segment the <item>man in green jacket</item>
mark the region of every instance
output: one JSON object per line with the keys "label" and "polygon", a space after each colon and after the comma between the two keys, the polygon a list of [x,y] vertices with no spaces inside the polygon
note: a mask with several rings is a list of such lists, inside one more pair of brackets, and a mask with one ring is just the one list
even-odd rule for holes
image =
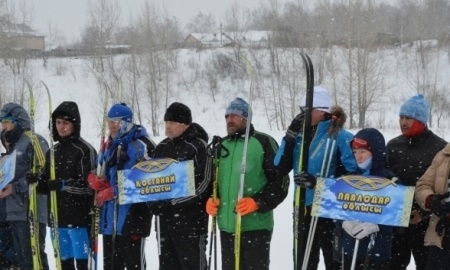
{"label": "man in green jacket", "polygon": [[[267,134],[255,131],[250,123],[247,154],[243,154],[246,134],[247,121],[251,121],[249,117],[249,104],[241,98],[236,98],[227,107],[225,115],[228,135],[222,139],[222,149],[219,161],[218,190],[218,199],[209,198],[206,206],[208,214],[212,216],[216,216],[220,232],[223,270],[235,269],[235,248],[236,218],[239,214],[241,218],[240,263],[240,269],[269,269],[270,258],[270,245],[274,222],[273,215],[273,209],[283,201],[287,195],[289,183],[288,175],[281,175],[273,164],[273,160],[278,147],[277,142]],[[245,173],[242,194],[242,198],[237,198],[240,185],[241,171],[243,156],[246,160]]]}

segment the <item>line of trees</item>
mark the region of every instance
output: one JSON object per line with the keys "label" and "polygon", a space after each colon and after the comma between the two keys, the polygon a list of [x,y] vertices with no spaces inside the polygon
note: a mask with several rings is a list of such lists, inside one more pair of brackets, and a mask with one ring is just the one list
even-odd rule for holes
{"label": "line of trees", "polygon": [[[220,102],[217,97],[228,91],[221,82],[230,81],[243,95],[248,87],[248,77],[241,59],[242,53],[253,62],[257,72],[256,97],[264,105],[266,117],[271,128],[283,130],[298,111],[298,101],[304,92],[304,73],[299,52],[306,52],[312,57],[315,69],[315,83],[325,85],[331,90],[335,102],[342,105],[348,111],[350,128],[360,128],[370,125],[384,128],[385,118],[382,111],[377,119],[368,121],[368,113],[379,110],[387,100],[386,94],[396,88],[395,82],[387,81],[387,73],[396,69],[392,66],[408,63],[409,67],[399,74],[412,93],[424,93],[431,106],[431,125],[439,126],[443,118],[449,115],[446,81],[441,73],[443,54],[448,54],[449,0],[401,1],[395,6],[377,1],[350,0],[338,1],[321,0],[316,2],[313,8],[309,8],[300,1],[286,3],[283,7],[278,0],[267,0],[254,10],[244,10],[235,1],[226,12],[223,26],[224,30],[235,32],[251,29],[269,30],[273,33],[266,47],[257,49],[244,48],[237,42],[234,47],[207,51],[198,51],[185,63],[180,63],[180,51],[173,46],[181,41],[185,33],[178,20],[169,14],[168,9],[149,2],[144,3],[138,14],[130,15],[126,27],[120,24],[121,13],[117,0],[90,0],[89,5],[89,19],[84,29],[79,46],[90,49],[95,54],[86,59],[86,70],[97,79],[100,100],[108,93],[116,101],[125,101],[133,107],[139,122],[149,124],[154,135],[159,135],[162,115],[170,100],[180,89],[194,93],[200,89],[200,93],[208,93],[214,102]],[[25,102],[24,81],[38,81],[25,59],[6,56],[0,69],[9,69],[0,80],[8,83],[0,85],[0,101]],[[215,21],[212,16],[199,13],[187,25],[189,31],[211,31]],[[132,45],[129,54],[118,56],[107,54],[102,48],[111,43]],[[184,75],[179,71],[186,64],[192,72]],[[61,63],[58,74],[63,74],[65,70]],[[0,8],[9,0],[0,0]],[[429,44],[429,38],[439,42]],[[12,83],[8,73],[14,74]]]}

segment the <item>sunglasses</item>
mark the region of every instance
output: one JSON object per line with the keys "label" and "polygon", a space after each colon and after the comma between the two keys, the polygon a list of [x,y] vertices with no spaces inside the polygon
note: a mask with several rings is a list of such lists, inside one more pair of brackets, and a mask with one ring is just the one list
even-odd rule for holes
{"label": "sunglasses", "polygon": [[108,118],[107,120],[108,122],[116,125],[121,124],[119,123],[123,120],[121,119],[123,118],[117,117],[113,118]]}

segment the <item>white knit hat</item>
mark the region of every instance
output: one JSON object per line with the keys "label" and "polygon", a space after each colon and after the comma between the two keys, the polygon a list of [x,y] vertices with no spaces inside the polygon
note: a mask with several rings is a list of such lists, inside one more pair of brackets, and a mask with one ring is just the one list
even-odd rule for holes
{"label": "white knit hat", "polygon": [[[329,113],[330,113],[331,103],[331,98],[327,90],[324,88],[320,86],[315,86],[314,88],[313,103],[313,108],[319,110]],[[299,107],[301,108],[306,106],[306,96],[305,96],[300,99]]]}

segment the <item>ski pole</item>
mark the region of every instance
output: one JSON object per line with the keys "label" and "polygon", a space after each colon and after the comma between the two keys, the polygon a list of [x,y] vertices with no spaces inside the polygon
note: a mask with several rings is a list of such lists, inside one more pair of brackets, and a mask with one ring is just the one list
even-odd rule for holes
{"label": "ski pole", "polygon": [[370,269],[369,265],[373,250],[375,244],[375,240],[377,233],[374,233],[370,235],[370,242],[369,240],[366,256],[364,261],[363,270],[368,270]]}
{"label": "ski pole", "polygon": [[155,220],[156,224],[157,235],[158,243],[158,255],[161,255],[161,246],[160,229],[160,219],[159,215],[156,215],[156,222]]}
{"label": "ski pole", "polygon": [[357,239],[356,238],[355,245],[353,255],[351,267],[351,270],[354,270],[355,268],[357,256],[357,254],[359,246],[359,241],[361,240]]}
{"label": "ski pole", "polygon": [[[324,157],[321,168],[320,177],[326,177],[328,176],[334,152],[334,148],[335,148],[338,129],[337,122],[337,118],[333,116],[330,128],[328,134],[325,148]],[[313,242],[316,229],[318,221],[318,216],[312,216],[306,245],[305,252],[305,257],[303,261],[302,270],[306,270],[308,264]],[[332,143],[330,148],[330,140]]]}
{"label": "ski pole", "polygon": [[[254,70],[252,65],[249,60],[244,57],[241,58],[246,62],[246,66],[249,71],[251,79],[250,85],[248,105],[248,114],[247,119],[245,136],[243,149],[242,156],[239,187],[236,203],[243,198],[243,194],[245,178],[246,167],[247,159],[248,143],[250,134],[250,128],[252,115],[252,111],[251,107],[252,103],[253,88],[254,78]],[[240,258],[241,236],[241,216],[238,212],[236,215],[235,232],[235,241],[234,245],[235,261],[235,270],[240,270]]]}
{"label": "ski pole", "polygon": [[[112,243],[111,248],[112,252],[111,261],[111,269],[114,269],[114,264],[115,248],[117,231],[117,227],[118,209],[118,199],[114,199],[113,202],[114,205],[113,210],[113,224]],[[117,173],[121,168],[122,170],[122,166],[121,164],[120,159],[122,148],[122,144],[119,144],[117,148]],[[116,177],[117,178],[117,174]]]}
{"label": "ski pole", "polygon": [[[219,162],[221,146],[221,138],[218,136],[214,136],[211,145],[214,150],[213,157],[214,170],[213,193],[213,200],[216,201],[217,197],[218,174],[219,170]],[[217,219],[215,215],[211,220],[210,246],[209,250],[208,269],[210,270],[211,268],[212,252],[214,248],[214,269],[217,269]]]}

